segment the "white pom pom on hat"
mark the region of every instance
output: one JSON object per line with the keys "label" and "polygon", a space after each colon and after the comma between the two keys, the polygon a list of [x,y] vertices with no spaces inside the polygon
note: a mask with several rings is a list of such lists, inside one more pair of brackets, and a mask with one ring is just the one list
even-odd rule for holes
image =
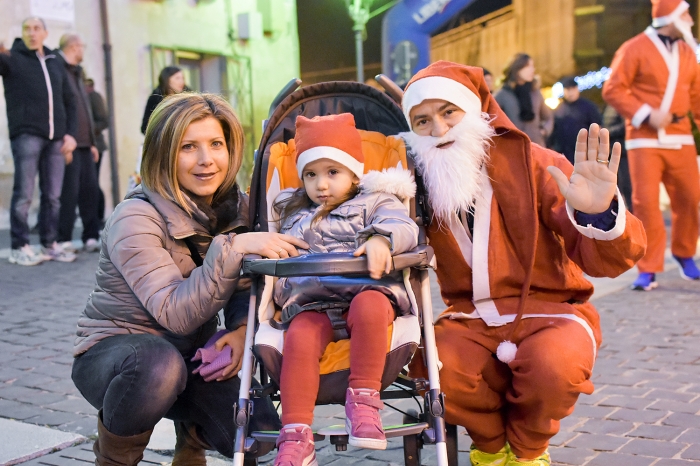
{"label": "white pom pom on hat", "polygon": [[497,348],[496,355],[499,360],[504,363],[508,364],[514,360],[517,352],[517,346],[510,341],[506,340],[506,341],[501,342]]}

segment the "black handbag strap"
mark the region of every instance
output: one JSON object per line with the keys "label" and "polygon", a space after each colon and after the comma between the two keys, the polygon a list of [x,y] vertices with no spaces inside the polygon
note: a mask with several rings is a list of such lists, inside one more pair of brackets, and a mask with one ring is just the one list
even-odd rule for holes
{"label": "black handbag strap", "polygon": [[203,265],[203,260],[197,249],[195,245],[192,241],[190,237],[183,238],[183,240],[187,246],[190,252],[191,257],[196,266],[199,267]]}

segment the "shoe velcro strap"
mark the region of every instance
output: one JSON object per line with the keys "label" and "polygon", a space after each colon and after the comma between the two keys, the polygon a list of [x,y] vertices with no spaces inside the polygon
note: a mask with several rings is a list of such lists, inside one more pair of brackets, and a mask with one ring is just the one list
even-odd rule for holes
{"label": "shoe velcro strap", "polygon": [[308,438],[306,434],[302,432],[295,431],[293,432],[285,432],[280,434],[276,442],[277,447],[283,442],[290,441],[307,442]]}
{"label": "shoe velcro strap", "polygon": [[384,405],[382,401],[373,397],[365,395],[361,395],[351,394],[346,398],[346,403],[355,403],[364,405],[372,407],[378,409],[383,409]]}

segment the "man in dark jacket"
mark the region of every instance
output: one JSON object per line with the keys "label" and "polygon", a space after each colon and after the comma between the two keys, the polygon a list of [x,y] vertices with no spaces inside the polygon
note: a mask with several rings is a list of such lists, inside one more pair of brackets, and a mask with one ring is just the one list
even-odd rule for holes
{"label": "man in dark jacket", "polygon": [[563,101],[554,112],[554,128],[549,140],[549,145],[552,149],[565,155],[568,160],[573,164],[577,137],[580,130],[589,127],[594,123],[600,125],[602,119],[599,111],[595,104],[589,100],[581,97],[578,85],[572,76],[561,79],[564,89]]}
{"label": "man in dark jacket", "polygon": [[[15,170],[13,191],[11,203],[11,249],[10,262],[22,265],[35,265],[45,260],[68,262],[75,260],[75,255],[65,251],[56,243],[61,190],[66,162],[70,164],[76,144],[74,137],[76,126],[74,97],[68,85],[65,69],[43,43],[48,34],[44,22],[39,18],[28,18],[22,24],[22,37],[15,40],[9,52],[0,43],[0,75],[3,79],[12,152]],[[39,220],[39,230],[42,249],[39,255],[29,245],[29,228],[27,222],[37,171],[40,179],[41,201]]]}
{"label": "man in dark jacket", "polygon": [[[90,102],[93,118],[94,126],[95,144],[99,154],[98,160],[96,164],[97,176],[99,183],[99,175],[104,153],[107,149],[107,145],[103,133],[103,131],[109,127],[109,117],[104,99],[94,88],[94,79],[85,79],[85,86]],[[102,189],[99,190],[98,217],[102,223],[104,221],[105,203],[105,198]]]}
{"label": "man in dark jacket", "polygon": [[101,223],[98,216],[99,188],[95,165],[99,158],[99,153],[96,147],[93,117],[89,98],[84,85],[83,69],[80,65],[84,54],[84,44],[78,34],[64,34],[60,40],[60,49],[56,52],[58,60],[62,62],[67,72],[69,86],[75,98],[77,123],[76,136],[77,147],[74,153],[73,162],[66,167],[61,195],[61,206],[59,218],[58,240],[63,249],[72,250],[72,237],[76,216],[76,205],[78,205],[83,226],[82,239],[86,251],[95,252],[99,250],[98,240]]}

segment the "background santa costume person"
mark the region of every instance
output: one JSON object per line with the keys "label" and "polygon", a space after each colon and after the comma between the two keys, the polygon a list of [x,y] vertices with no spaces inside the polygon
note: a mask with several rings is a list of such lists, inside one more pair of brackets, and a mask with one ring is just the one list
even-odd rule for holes
{"label": "background santa costume person", "polygon": [[700,280],[700,272],[692,259],[696,252],[698,236],[698,204],[700,200],[700,184],[695,145],[688,116],[690,111],[697,122],[700,115],[700,78],[695,50],[696,44],[691,32],[693,21],[689,13],[689,4],[681,0],[652,0],[652,25],[643,32],[623,44],[614,57],[611,76],[603,88],[603,98],[626,119],[626,145],[633,191],[633,211],[643,223],[648,237],[648,251],[638,264],[639,275],[632,288],[648,291],[656,287],[655,273],[663,271],[666,242],[665,226],[659,207],[659,184],[663,182],[670,197],[672,214],[672,237],[671,248],[674,259],[679,263],[681,275],[688,280]]}
{"label": "background santa costume person", "polygon": [[[582,274],[613,277],[632,267],[645,251],[645,235],[640,221],[627,212],[615,183],[620,154],[619,143],[609,159],[608,133],[595,125],[579,134],[574,168],[563,156],[531,142],[505,115],[487,89],[481,69],[440,61],[419,72],[407,85],[402,106],[413,132],[403,133],[426,186],[434,217],[427,234],[437,257],[437,273],[443,299],[449,307],[435,325],[438,353],[443,366],[440,372],[441,386],[446,395],[446,421],[466,428],[474,443],[470,456],[473,465],[549,465],[548,440],[559,431],[559,421],[570,414],[580,393],[592,394],[591,373],[601,338],[598,315],[589,299],[594,289]],[[418,356],[411,365],[412,375],[422,375]]]}

